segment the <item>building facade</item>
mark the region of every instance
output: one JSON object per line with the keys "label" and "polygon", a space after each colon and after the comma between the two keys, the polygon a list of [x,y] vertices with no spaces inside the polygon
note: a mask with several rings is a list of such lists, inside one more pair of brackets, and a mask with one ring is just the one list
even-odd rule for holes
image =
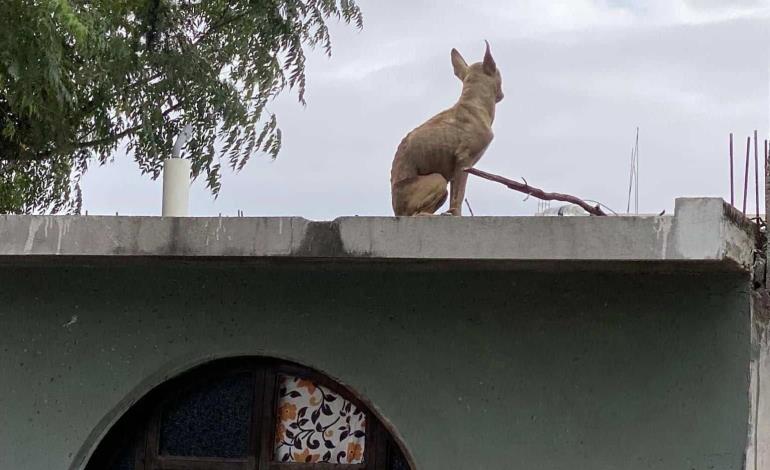
{"label": "building facade", "polygon": [[674,217],[346,218],[324,223],[291,218],[0,217],[0,468],[32,470],[262,468],[525,469],[768,469],[768,377],[766,321],[754,228],[717,199],[681,199]]}

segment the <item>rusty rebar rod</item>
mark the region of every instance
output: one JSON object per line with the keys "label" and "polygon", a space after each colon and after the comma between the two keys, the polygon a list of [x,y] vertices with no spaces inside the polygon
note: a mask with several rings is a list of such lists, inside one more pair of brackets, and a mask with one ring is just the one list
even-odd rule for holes
{"label": "rusty rebar rod", "polygon": [[730,133],[729,138],[729,154],[730,162],[729,160],[730,176],[730,204],[734,207],[734,167],[733,144],[733,133]]}
{"label": "rusty rebar rod", "polygon": [[757,222],[758,222],[760,218],[759,213],[759,188],[758,153],[758,132],[756,129],[754,132],[754,155],[755,177],[755,206],[756,210],[755,214]]}
{"label": "rusty rebar rod", "polygon": [[475,216],[474,212],[467,198],[466,197],[464,201],[468,209],[471,216]]}
{"label": "rusty rebar rod", "polygon": [[765,189],[765,222],[766,224],[770,223],[770,162],[767,161],[770,159],[770,143],[766,138],[764,141],[764,163],[765,179],[764,183]]}
{"label": "rusty rebar rod", "polygon": [[586,202],[579,198],[571,195],[559,193],[547,192],[526,183],[522,183],[497,175],[473,168],[464,170],[468,173],[479,177],[485,179],[502,184],[513,190],[518,191],[536,198],[543,200],[554,200],[571,203],[579,206],[592,215],[599,216],[606,216],[607,214],[602,211],[600,205],[592,206]]}
{"label": "rusty rebar rod", "polygon": [[746,155],[744,177],[744,188],[742,212],[746,216],[747,206],[748,184],[749,173],[750,159],[750,149],[751,137],[749,136],[747,140]]}

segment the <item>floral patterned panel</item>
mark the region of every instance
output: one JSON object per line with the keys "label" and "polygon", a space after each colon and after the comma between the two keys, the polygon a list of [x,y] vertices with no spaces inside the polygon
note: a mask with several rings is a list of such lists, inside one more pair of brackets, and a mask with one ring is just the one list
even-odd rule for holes
{"label": "floral patterned panel", "polygon": [[274,457],[276,461],[306,463],[327,462],[341,464],[358,464],[363,462],[365,443],[365,413],[339,395],[306,379],[288,376],[279,376],[279,408],[276,432]]}

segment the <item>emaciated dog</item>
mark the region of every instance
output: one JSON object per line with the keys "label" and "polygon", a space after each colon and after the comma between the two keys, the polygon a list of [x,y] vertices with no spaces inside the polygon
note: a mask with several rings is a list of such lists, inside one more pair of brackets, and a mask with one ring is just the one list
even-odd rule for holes
{"label": "emaciated dog", "polygon": [[502,79],[487,42],[484,61],[468,65],[456,48],[451,50],[451,59],[455,75],[464,83],[461,96],[455,105],[435,116],[408,134],[401,142],[394,158],[391,173],[391,190],[393,210],[397,216],[430,215],[436,212],[448,198],[447,184],[451,182],[451,194],[449,210],[444,215],[461,216],[468,174],[464,170],[473,166],[482,156],[493,139],[492,125],[495,115],[495,105],[503,99]]}

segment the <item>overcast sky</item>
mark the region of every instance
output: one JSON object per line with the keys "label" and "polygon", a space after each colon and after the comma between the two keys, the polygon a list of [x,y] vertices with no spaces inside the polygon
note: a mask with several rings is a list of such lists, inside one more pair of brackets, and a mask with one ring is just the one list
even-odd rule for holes
{"label": "overcast sky", "polygon": [[[476,168],[515,178],[525,177],[533,186],[597,200],[620,212],[626,210],[631,150],[636,126],[640,126],[640,212],[672,211],[676,196],[729,196],[728,134],[736,133],[737,174],[742,172],[746,137],[755,129],[770,135],[769,51],[770,47],[770,0],[358,0],[366,18],[363,32],[341,24],[332,28],[334,48],[331,60],[315,51],[308,61],[309,87],[307,108],[299,105],[294,94],[285,95],[271,105],[283,130],[284,147],[277,161],[255,155],[240,174],[225,173],[220,197],[215,201],[200,181],[192,185],[191,215],[235,215],[239,209],[247,215],[296,215],[318,220],[347,215],[390,215],[389,174],[393,154],[403,136],[430,116],[454,104],[462,85],[453,75],[449,51],[456,46],[470,63],[482,59],[484,39],[488,39],[503,76],[505,99],[498,105],[494,141]],[[161,183],[140,175],[136,164],[124,155],[116,155],[115,164],[90,170],[84,180],[84,208],[92,214],[158,215],[161,207]],[[471,177],[466,195],[477,215],[524,215],[536,212],[537,202],[498,185]]]}

